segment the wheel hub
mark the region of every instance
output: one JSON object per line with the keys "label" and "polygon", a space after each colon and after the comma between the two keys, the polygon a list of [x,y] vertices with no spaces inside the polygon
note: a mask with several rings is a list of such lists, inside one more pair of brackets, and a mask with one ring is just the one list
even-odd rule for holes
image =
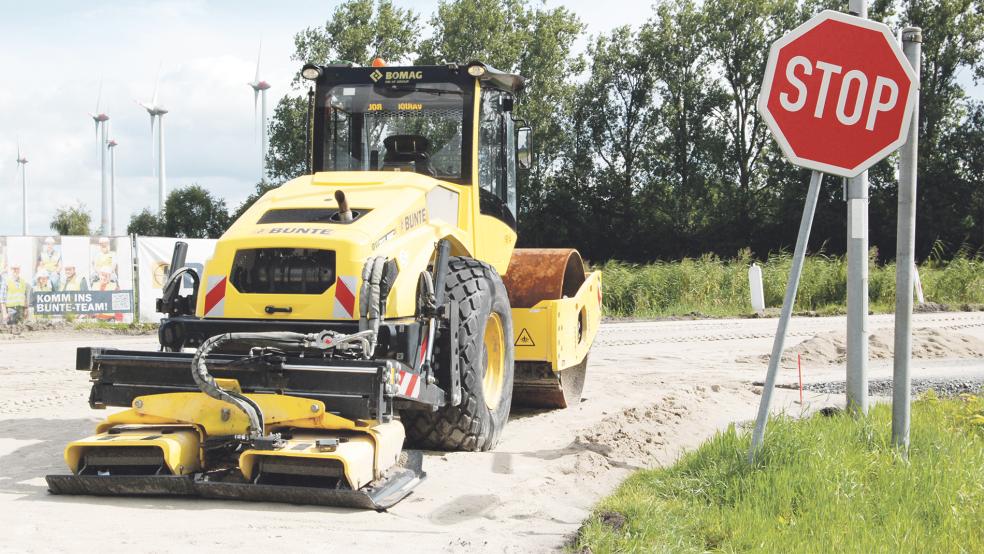
{"label": "wheel hub", "polygon": [[492,312],[487,321],[483,341],[483,352],[484,372],[482,385],[485,404],[491,410],[495,410],[500,402],[504,385],[505,369],[505,362],[504,333],[501,319],[498,314]]}

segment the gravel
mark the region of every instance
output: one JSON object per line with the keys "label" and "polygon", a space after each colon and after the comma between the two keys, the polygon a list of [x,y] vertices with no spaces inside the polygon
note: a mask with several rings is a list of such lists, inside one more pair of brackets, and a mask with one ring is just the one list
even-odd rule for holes
{"label": "gravel", "polygon": [[[946,378],[921,378],[912,380],[912,395],[918,395],[931,389],[941,396],[954,396],[964,393],[980,393],[984,387],[984,376],[980,377]],[[804,384],[804,390],[821,393],[836,394],[843,394],[847,391],[845,381],[834,381],[832,382]],[[874,379],[869,381],[869,396],[892,396],[892,379]]]}

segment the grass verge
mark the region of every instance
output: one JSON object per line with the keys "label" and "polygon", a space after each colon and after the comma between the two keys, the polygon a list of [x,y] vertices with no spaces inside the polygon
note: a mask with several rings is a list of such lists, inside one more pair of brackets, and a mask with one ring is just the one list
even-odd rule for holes
{"label": "grass verge", "polygon": [[158,327],[158,323],[142,323],[138,322],[126,323],[107,321],[99,321],[86,320],[82,321],[75,321],[73,325],[75,330],[84,331],[97,331],[115,334],[135,335],[156,334]]}
{"label": "grass verge", "polygon": [[[752,316],[747,272],[753,260],[747,252],[734,259],[723,259],[709,255],[694,259],[638,265],[611,260],[600,267],[604,274],[604,315],[616,317],[666,317],[696,315],[719,317]],[[933,258],[920,265],[919,272],[927,302],[950,305],[960,309],[963,304],[984,304],[984,257],[961,253],[949,261]],[[795,311],[827,315],[844,313],[846,302],[847,263],[844,257],[817,254],[807,257],[798,292]],[[895,264],[877,264],[873,253],[869,268],[870,308],[877,313],[893,312],[895,304]],[[791,262],[789,254],[776,254],[761,263],[766,307],[781,308]]]}
{"label": "grass verge", "polygon": [[984,552],[984,401],[976,397],[942,400],[930,394],[914,403],[910,454],[906,460],[890,445],[890,405],[877,404],[866,419],[857,420],[847,415],[817,416],[802,421],[780,416],[771,420],[766,444],[754,467],[746,463],[749,435],[729,428],[669,468],[637,472],[601,503],[579,532],[572,550],[578,552]]}

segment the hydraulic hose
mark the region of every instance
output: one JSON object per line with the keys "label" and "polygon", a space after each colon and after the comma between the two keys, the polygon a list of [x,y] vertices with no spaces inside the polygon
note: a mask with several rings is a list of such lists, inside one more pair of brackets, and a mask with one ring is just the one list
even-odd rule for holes
{"label": "hydraulic hose", "polygon": [[369,330],[373,333],[369,336],[370,346],[370,350],[366,355],[371,356],[375,348],[377,340],[380,323],[381,309],[381,294],[380,283],[382,278],[385,262],[385,258],[381,257],[375,257],[373,261],[370,279],[369,294],[369,301],[367,317]]}
{"label": "hydraulic hose", "polygon": [[270,333],[227,333],[210,337],[197,350],[192,361],[192,375],[196,384],[202,392],[213,398],[233,405],[245,414],[249,420],[249,437],[254,438],[263,436],[265,429],[263,415],[257,404],[245,396],[235,392],[224,390],[216,384],[213,376],[207,371],[206,360],[209,353],[223,343],[233,341],[244,341],[253,346],[267,346],[283,348],[303,346],[309,343],[310,337],[301,333],[283,332],[272,332]]}

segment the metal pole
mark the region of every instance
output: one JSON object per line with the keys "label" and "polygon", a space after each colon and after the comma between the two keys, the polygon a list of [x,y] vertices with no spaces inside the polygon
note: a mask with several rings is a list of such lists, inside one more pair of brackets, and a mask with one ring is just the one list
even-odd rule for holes
{"label": "metal pole", "polygon": [[108,119],[101,124],[100,151],[101,177],[101,209],[100,234],[104,235],[109,233],[110,219],[110,203],[107,176],[107,159],[106,159],[108,127]]}
{"label": "metal pole", "polygon": [[260,152],[261,170],[260,181],[264,182],[266,178],[266,165],[267,143],[267,91],[265,88],[261,93],[261,154]]}
{"label": "metal pole", "polygon": [[163,114],[157,116],[158,118],[158,157],[159,197],[159,214],[164,215],[166,202],[166,188],[165,165],[165,159]]}
{"label": "metal pole", "polygon": [[770,409],[778,369],[784,349],[787,328],[790,321],[806,253],[807,245],[818,199],[820,183],[824,174],[813,170],[811,177],[801,221],[790,272],[787,283],[784,301],[775,337],[767,375],[763,390],[749,454],[749,462],[754,461],[755,454],[761,446]]}
{"label": "metal pole", "polygon": [[115,235],[116,229],[116,212],[115,189],[115,143],[110,149],[110,184],[111,212],[110,235]]}
{"label": "metal pole", "polygon": [[[907,451],[909,444],[911,390],[910,361],[912,348],[911,331],[913,301],[917,174],[919,106],[918,95],[913,110],[906,143],[900,150],[899,167],[896,268],[896,297],[894,351],[892,438],[894,445]],[[917,87],[920,74],[921,49],[922,37],[920,27],[908,27],[902,31],[903,51],[917,77]]]}
{"label": "metal pole", "polygon": [[23,235],[26,236],[29,234],[28,225],[27,197],[26,178],[26,162],[20,164],[22,173],[22,211]]}
{"label": "metal pole", "polygon": [[313,174],[313,156],[311,130],[314,106],[314,88],[309,86],[308,97],[307,116],[305,122],[305,160],[307,168],[307,174]]}
{"label": "metal pole", "polygon": [[[866,171],[856,177],[849,179],[848,186],[847,250],[848,258],[847,307],[847,373],[846,377],[847,405],[849,410],[859,414],[867,414],[868,406],[868,385],[867,376],[868,354],[868,250],[869,246],[868,223],[868,173]],[[849,7],[851,13],[863,18],[867,18],[867,0],[850,0]]]}

